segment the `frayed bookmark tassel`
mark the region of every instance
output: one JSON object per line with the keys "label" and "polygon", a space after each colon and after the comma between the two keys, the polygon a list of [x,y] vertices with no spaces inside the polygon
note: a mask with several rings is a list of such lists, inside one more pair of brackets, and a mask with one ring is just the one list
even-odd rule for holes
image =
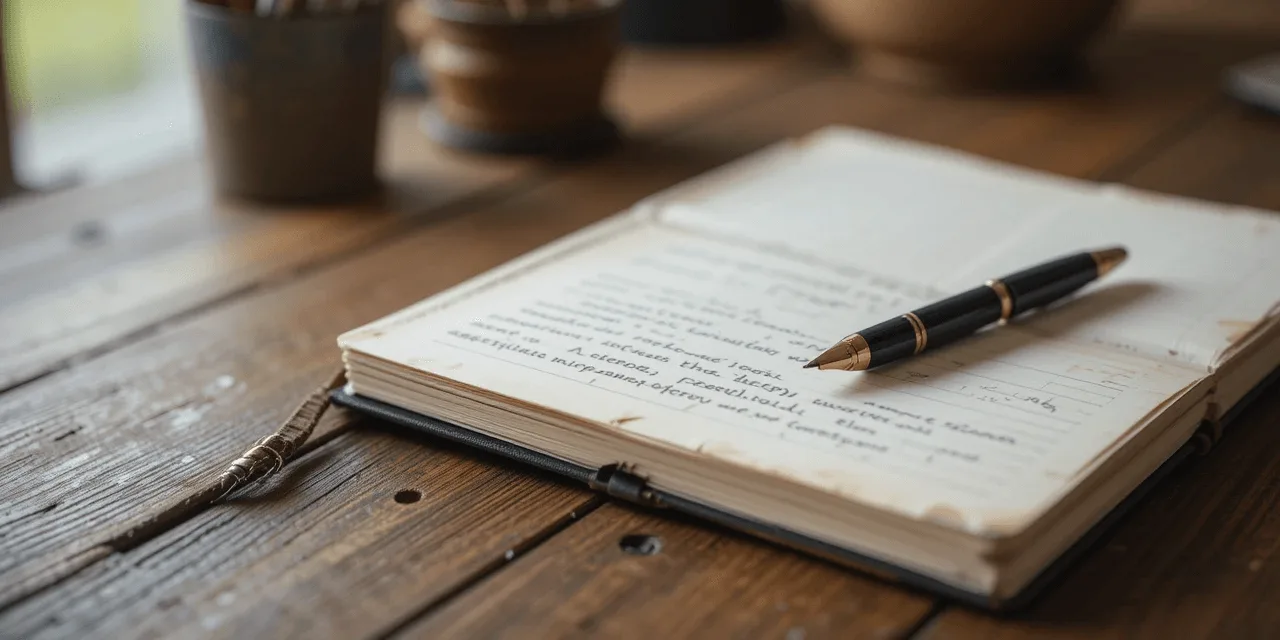
{"label": "frayed bookmark tassel", "polygon": [[217,483],[221,493],[214,501],[220,500],[243,486],[253,483],[279,472],[311,435],[330,403],[330,392],[345,384],[345,369],[337,373],[326,385],[316,390],[306,398],[285,423],[274,433],[260,440],[231,464],[220,476]]}

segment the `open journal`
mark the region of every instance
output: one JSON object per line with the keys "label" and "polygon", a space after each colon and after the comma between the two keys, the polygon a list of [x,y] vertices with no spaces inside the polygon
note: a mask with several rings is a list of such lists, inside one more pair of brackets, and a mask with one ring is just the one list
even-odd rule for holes
{"label": "open journal", "polygon": [[[832,128],[772,148],[640,203],[628,211],[340,338],[350,382],[339,401],[405,422],[440,425],[549,468],[597,470],[591,485],[645,504],[682,510],[806,550],[994,607],[1010,603],[1188,442],[1213,443],[1224,416],[1280,364],[1280,216],[1054,177],[852,129]],[[1129,262],[1067,301],[943,348],[867,373],[804,370],[801,366],[843,336],[1005,273],[1064,254],[1110,245],[1127,246]]]}

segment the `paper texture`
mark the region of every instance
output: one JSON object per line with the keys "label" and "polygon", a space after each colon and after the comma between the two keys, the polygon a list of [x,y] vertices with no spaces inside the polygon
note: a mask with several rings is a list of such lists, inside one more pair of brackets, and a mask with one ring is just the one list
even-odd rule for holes
{"label": "paper texture", "polygon": [[[1266,317],[1280,293],[1280,230],[1275,222],[1250,213],[1198,210],[1187,203],[1157,201],[1121,190],[1052,178],[837,129],[711,180],[655,198],[606,233],[479,282],[341,338],[344,347],[600,424],[606,428],[818,487],[871,506],[984,534],[1009,534],[1022,529],[1080,480],[1080,474],[1161,407],[1205,377],[1234,334]],[[845,335],[983,281],[1066,253],[1114,244],[1128,245],[1132,260],[1068,305],[872,373],[818,372],[800,366]]]}
{"label": "paper texture", "polygon": [[886,273],[951,294],[1054,257],[1089,249],[1123,244],[1130,250],[1130,260],[1056,315],[1056,321],[1028,323],[1032,329],[1211,371],[1231,345],[1272,314],[1280,295],[1280,219],[1275,214],[1142,192],[1115,185],[1100,185],[1063,179],[874,134],[833,128],[783,152],[730,187],[705,193],[678,191],[658,198],[667,223],[879,273]]}
{"label": "paper texture", "polygon": [[848,268],[836,269],[764,253],[654,224],[606,241],[527,274],[508,278],[381,334],[348,341],[347,347],[663,443],[786,477],[914,517],[943,518],[975,531],[1021,524],[1074,479],[1076,472],[1141,418],[1198,376],[1184,368],[1043,338],[1014,327],[996,331],[882,371],[865,374],[818,372],[800,367],[851,326],[867,325],[930,299],[921,288]]}

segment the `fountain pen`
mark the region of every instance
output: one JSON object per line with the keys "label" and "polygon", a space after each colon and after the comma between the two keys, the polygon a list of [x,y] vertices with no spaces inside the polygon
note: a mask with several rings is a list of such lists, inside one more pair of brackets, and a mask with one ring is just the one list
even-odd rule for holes
{"label": "fountain pen", "polygon": [[972,334],[993,323],[1002,324],[1027,311],[1050,304],[1074,292],[1111,271],[1127,258],[1127,251],[1121,246],[1065,256],[1015,273],[876,325],[846,337],[803,367],[824,370],[862,371],[885,365],[949,343]]}

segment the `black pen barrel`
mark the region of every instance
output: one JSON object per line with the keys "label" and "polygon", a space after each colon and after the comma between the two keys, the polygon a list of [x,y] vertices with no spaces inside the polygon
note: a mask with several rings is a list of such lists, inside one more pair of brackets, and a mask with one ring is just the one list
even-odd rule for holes
{"label": "black pen barrel", "polygon": [[930,348],[939,347],[968,336],[1001,318],[1001,300],[990,287],[982,286],[945,299],[894,319],[880,323],[860,332],[871,351],[871,368],[922,352]]}
{"label": "black pen barrel", "polygon": [[1001,316],[1001,303],[999,297],[990,286],[980,286],[916,310],[914,314],[919,317],[927,331],[927,347],[938,347],[970,335],[982,328],[999,320]]}
{"label": "black pen barrel", "polygon": [[[865,339],[870,350],[870,367],[875,367],[948,344],[971,335],[1003,318],[1015,316],[1028,310],[1049,304],[1074,292],[1098,277],[1098,264],[1090,253],[1082,253],[1054,260],[1016,273],[983,286],[977,287],[858,332]],[[1009,308],[1007,312],[1001,295],[1007,291]]]}
{"label": "black pen barrel", "polygon": [[861,370],[877,367],[945,345],[973,334],[994,323],[1009,320],[1027,311],[1048,305],[1073,293],[1121,264],[1128,256],[1124,247],[1118,246],[1061,257],[1012,274],[929,305],[848,336],[807,364],[806,368]]}
{"label": "black pen barrel", "polygon": [[1098,263],[1090,253],[1081,253],[1055,260],[1012,274],[1001,279],[1011,294],[1013,301],[1013,313],[1017,315],[1031,309],[1044,306],[1064,297],[1087,285],[1098,277]]}

